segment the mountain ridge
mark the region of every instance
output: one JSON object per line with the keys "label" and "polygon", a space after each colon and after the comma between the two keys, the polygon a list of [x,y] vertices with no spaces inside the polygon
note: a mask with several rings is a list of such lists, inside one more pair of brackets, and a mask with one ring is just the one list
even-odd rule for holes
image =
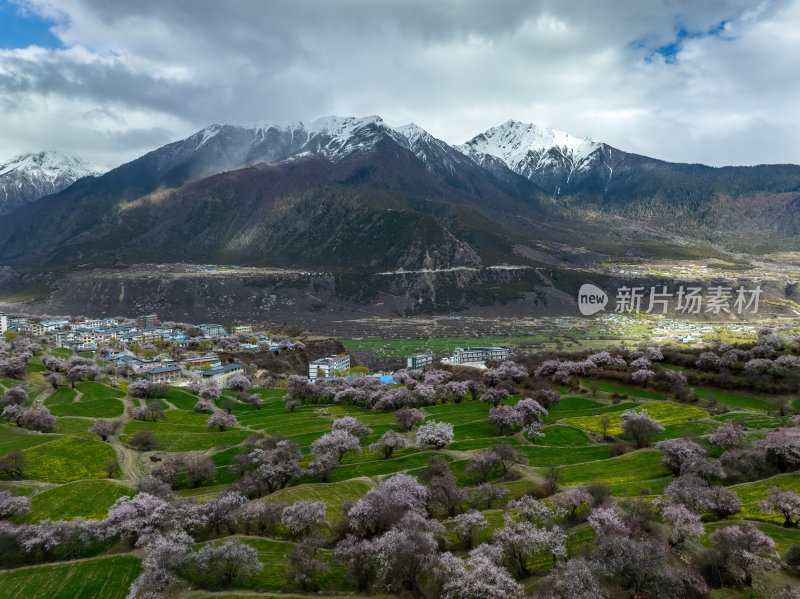
{"label": "mountain ridge", "polygon": [[60,191],[68,187],[81,178],[101,175],[106,171],[80,156],[49,150],[20,154],[0,163],[0,216],[7,214],[23,205]]}
{"label": "mountain ridge", "polygon": [[[0,223],[0,263],[24,269],[89,267],[166,260],[314,267],[316,260],[356,270],[442,267],[457,256],[464,265],[512,264],[522,259],[513,248],[543,239],[589,247],[652,245],[682,234],[689,244],[729,243],[735,249],[754,249],[752,230],[764,231],[767,243],[800,246],[800,167],[782,166],[718,168],[661,161],[617,150],[606,144],[511,120],[455,148],[414,124],[392,127],[379,116],[361,117],[325,117],[313,121],[282,124],[264,121],[248,125],[212,125],[150,152],[95,179],[83,179],[64,190],[16,210]],[[312,244],[309,251],[295,251],[293,238]],[[749,215],[747,223],[733,216],[738,209]],[[401,245],[395,248],[384,244],[388,238]]]}

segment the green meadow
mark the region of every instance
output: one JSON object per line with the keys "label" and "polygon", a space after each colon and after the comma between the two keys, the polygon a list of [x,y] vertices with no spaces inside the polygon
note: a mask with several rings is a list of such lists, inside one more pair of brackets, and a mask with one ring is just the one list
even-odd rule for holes
{"label": "green meadow", "polygon": [[[123,410],[124,404],[141,405],[144,401],[127,396],[124,390],[94,381],[52,390],[32,374],[28,381],[31,397],[47,406],[56,419],[56,432],[48,434],[33,433],[10,424],[0,424],[0,456],[20,449],[28,462],[22,480],[0,479],[0,487],[31,497],[31,513],[13,521],[35,523],[45,520],[102,519],[117,499],[132,494],[137,480],[158,462],[149,461],[184,455],[210,455],[216,470],[210,480],[193,489],[182,479],[178,496],[207,502],[240,478],[234,460],[248,448],[242,443],[253,434],[276,435],[298,442],[303,452],[303,465],[309,465],[312,442],[330,429],[336,417],[352,415],[373,430],[362,442],[361,454],[348,453],[326,483],[306,475],[260,500],[270,502],[292,502],[309,499],[325,501],[328,539],[342,517],[342,509],[397,472],[419,475],[434,456],[447,460],[458,484],[465,488],[475,485],[480,477],[466,467],[474,453],[508,442],[524,459],[505,475],[497,467],[487,475],[488,480],[507,489],[511,498],[539,491],[546,477],[555,475],[561,488],[605,482],[615,497],[660,496],[673,477],[654,447],[634,450],[622,430],[621,414],[627,409],[646,410],[665,427],[656,440],[689,437],[703,439],[725,422],[744,423],[758,438],[769,429],[790,424],[791,418],[776,416],[771,400],[702,388],[693,389],[702,401],[694,405],[675,402],[667,393],[587,379],[569,389],[557,388],[563,396],[544,419],[543,436],[532,441],[516,430],[503,437],[487,422],[491,405],[466,398],[460,403],[442,403],[421,408],[426,420],[452,423],[455,440],[443,450],[411,446],[386,459],[366,447],[388,430],[399,431],[394,413],[373,412],[357,405],[303,405],[290,412],[285,406],[285,388],[253,389],[264,399],[260,409],[240,402],[226,391],[218,406],[231,402],[238,424],[223,431],[206,427],[207,415],[192,411],[198,396],[181,388],[171,388],[163,400],[164,418],[136,422]],[[0,571],[0,597],[18,599],[91,597],[123,599],[141,567],[138,555],[116,544],[113,555]],[[287,575],[287,556],[296,544],[286,538],[238,537],[256,550],[265,569],[251,580],[238,582],[229,591],[189,591],[190,579],[175,596],[190,599],[232,599],[236,597],[309,597]],[[721,526],[750,521],[775,540],[781,554],[800,541],[799,531],[783,529],[780,515],[762,513],[757,506],[773,485],[800,492],[800,476],[790,473],[755,482],[730,486],[742,500],[742,512],[727,521],[706,523],[707,534]],[[332,596],[357,596],[342,566],[334,561],[328,545],[318,554],[331,568],[318,579],[319,587]],[[378,351],[409,352],[420,348],[420,343],[364,339],[348,343]],[[590,543],[594,533],[585,523],[568,528],[569,550],[577,552]],[[98,419],[121,419],[122,429],[106,443],[88,430]],[[505,510],[496,505],[481,508],[491,527],[480,533],[483,541],[502,525]],[[159,445],[154,452],[139,452],[128,443],[138,431],[151,431]],[[543,556],[539,567],[549,569],[551,557]],[[721,415],[713,406],[724,406],[732,410]],[[513,405],[523,394],[505,402]],[[2,380],[3,388],[17,383]],[[605,421],[608,438],[602,436]]]}

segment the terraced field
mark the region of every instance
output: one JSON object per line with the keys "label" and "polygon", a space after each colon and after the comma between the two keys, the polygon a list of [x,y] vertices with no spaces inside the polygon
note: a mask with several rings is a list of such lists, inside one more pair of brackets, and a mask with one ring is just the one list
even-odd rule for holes
{"label": "terraced field", "polygon": [[[294,548],[295,543],[255,537],[238,537],[246,544],[252,547],[257,551],[259,560],[263,565],[262,571],[248,581],[237,584],[237,588],[246,589],[284,589],[292,591],[301,590],[288,576],[286,565],[288,553]],[[329,571],[322,575],[319,581],[320,586],[335,592],[352,592],[354,588],[347,578],[344,568],[332,559],[330,550],[321,550],[319,554],[322,560],[329,565]]]}
{"label": "terraced field", "polygon": [[580,485],[595,482],[604,482],[609,484],[628,483],[647,480],[665,476],[670,473],[667,468],[661,464],[661,453],[654,450],[641,450],[618,457],[577,464],[563,467],[560,472],[559,481],[566,485]]}
{"label": "terraced field", "polygon": [[664,395],[657,392],[647,390],[636,387],[631,387],[604,381],[593,381],[591,386],[602,392],[612,394],[614,393],[625,394],[632,397],[650,399],[656,400],[665,399]]}
{"label": "terraced field", "polygon": [[102,480],[82,480],[55,487],[37,494],[33,497],[31,511],[24,520],[28,522],[37,522],[45,519],[56,520],[70,520],[80,517],[90,519],[101,519],[106,516],[111,505],[120,497],[132,494],[132,489],[113,482]]}
{"label": "terraced field", "polygon": [[[652,401],[644,404],[636,410],[646,409],[650,416],[656,419],[663,425],[667,425],[705,418],[709,416],[708,412],[696,407],[664,401]],[[563,419],[564,423],[597,433],[603,433],[602,415],[571,417]],[[608,413],[608,433],[613,435],[622,434],[622,421],[620,412]]]}
{"label": "terraced field", "polygon": [[745,396],[722,391],[703,388],[695,388],[694,392],[697,396],[706,401],[715,401],[719,403],[738,408],[757,411],[768,412],[775,409],[774,404],[769,401],[752,397]]}
{"label": "terraced field", "polygon": [[230,429],[225,431],[209,430],[206,425],[208,415],[182,410],[172,410],[165,411],[166,418],[157,422],[144,421],[146,422],[132,421],[127,424],[120,438],[123,442],[127,442],[138,430],[148,430],[153,432],[158,443],[158,449],[170,452],[178,452],[202,450],[217,447],[225,447],[240,444],[249,433],[242,430]]}
{"label": "terraced field", "polygon": [[47,443],[60,438],[59,436],[50,434],[46,435],[29,432],[27,430],[8,425],[2,424],[0,427],[0,455],[5,455],[17,450],[23,450]]}
{"label": "terraced field", "polygon": [[[659,392],[597,381],[582,381],[582,387],[566,391],[544,420],[543,436],[533,442],[517,430],[502,438],[488,420],[490,405],[476,400],[422,407],[426,421],[444,421],[454,425],[455,440],[443,450],[412,447],[397,452],[388,460],[366,448],[388,430],[399,431],[393,413],[372,412],[354,405],[307,405],[290,412],[285,406],[283,389],[255,389],[264,399],[260,409],[239,402],[227,392],[217,406],[231,399],[239,425],[222,432],[206,428],[207,415],[193,412],[197,396],[183,389],[172,388],[163,401],[166,417],[157,421],[132,421],[122,410],[123,402],[144,403],[126,396],[124,391],[98,382],[80,383],[74,389],[63,387],[52,393],[43,385],[30,391],[46,395],[45,404],[57,418],[57,432],[38,435],[8,424],[0,425],[0,456],[18,449],[24,451],[28,464],[23,481],[0,479],[0,488],[32,496],[32,511],[22,521],[33,523],[47,519],[102,518],[116,499],[131,493],[137,479],[154,464],[126,444],[137,431],[152,431],[159,444],[154,457],[165,458],[183,453],[211,455],[217,475],[196,489],[184,483],[178,495],[208,501],[241,476],[232,467],[246,437],[258,433],[281,435],[300,444],[304,467],[310,462],[310,443],[330,430],[335,417],[354,416],[373,430],[363,441],[361,454],[348,453],[327,482],[318,482],[306,475],[261,500],[271,502],[319,499],[325,502],[327,521],[335,528],[345,504],[356,500],[393,473],[402,472],[419,475],[435,455],[446,460],[461,487],[473,487],[480,477],[466,468],[474,452],[503,443],[511,444],[528,462],[514,466],[507,477],[496,467],[487,479],[508,489],[511,499],[537,489],[554,468],[562,489],[599,482],[607,483],[615,498],[661,495],[674,476],[661,462],[662,453],[652,448],[633,451],[622,434],[620,414],[627,409],[646,410],[666,428],[658,439],[707,436],[725,422],[745,423],[753,439],[765,436],[768,429],[791,424],[791,418],[778,416],[769,400],[710,390],[716,403],[736,410],[713,416],[705,408],[709,390],[695,389],[704,401],[695,406],[675,402]],[[138,557],[128,554],[0,572],[0,598],[96,597],[122,599],[141,568]],[[233,591],[180,591],[178,597],[220,599],[247,596],[307,597],[287,574],[287,556],[296,543],[278,535],[270,538],[243,536],[239,538],[256,550],[265,569],[254,578],[236,585]],[[783,529],[781,515],[761,513],[757,503],[772,485],[800,492],[800,475],[782,474],[765,480],[730,486],[742,500],[742,512],[726,522],[707,522],[706,532],[747,519],[775,540],[781,552],[800,542],[800,531]],[[319,586],[332,594],[353,595],[354,587],[326,547],[320,554],[331,569],[318,579]],[[98,418],[121,418],[125,427],[107,444],[87,430]],[[568,527],[569,546],[577,552],[592,539],[593,531],[584,523]],[[504,521],[505,509],[481,508],[490,525],[478,537],[485,541]],[[108,459],[120,462],[112,480],[103,466]],[[537,562],[543,571],[550,567],[552,559],[546,555]],[[602,419],[607,417],[609,439],[602,439]],[[505,403],[515,404],[521,394]],[[117,544],[114,551],[129,551]]]}
{"label": "terraced field", "polygon": [[139,574],[141,570],[140,560],[131,556],[113,556],[63,564],[45,565],[0,572],[0,590],[4,599],[74,599],[81,598],[124,599],[132,582]]}
{"label": "terraced field", "polygon": [[544,437],[538,441],[538,444],[554,446],[575,447],[588,445],[593,442],[584,431],[571,426],[559,425],[552,425],[543,429]]}
{"label": "terraced field", "polygon": [[29,465],[25,472],[26,478],[55,483],[65,483],[85,479],[93,479],[106,478],[107,474],[103,467],[105,461],[109,459],[115,460],[116,456],[112,448],[102,442],[73,437],[65,437],[45,444],[34,447],[24,452]]}
{"label": "terraced field", "polygon": [[277,491],[267,497],[267,501],[274,502],[292,502],[304,499],[321,500],[325,502],[327,506],[326,518],[331,522],[335,522],[339,518],[343,504],[347,501],[354,501],[362,496],[375,485],[371,481],[359,479],[342,482],[333,482],[326,485],[312,484],[302,484]]}

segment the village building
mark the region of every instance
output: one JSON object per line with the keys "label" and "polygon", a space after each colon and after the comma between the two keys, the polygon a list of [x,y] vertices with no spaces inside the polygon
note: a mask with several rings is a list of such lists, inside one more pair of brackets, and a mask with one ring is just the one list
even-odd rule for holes
{"label": "village building", "polygon": [[350,368],[350,356],[347,354],[341,354],[337,355],[332,355],[310,362],[309,367],[309,379],[313,380],[317,378],[328,378],[336,375],[333,373],[342,373]]}
{"label": "village building", "polygon": [[421,369],[433,363],[434,357],[432,353],[419,353],[417,354],[413,354],[407,357],[407,368],[414,370]]}
{"label": "village building", "polygon": [[220,388],[225,388],[229,379],[236,374],[244,374],[244,364],[234,363],[236,364],[230,364],[199,373],[204,381],[212,381]]}
{"label": "village building", "polygon": [[181,369],[178,365],[170,365],[146,370],[143,377],[150,382],[163,383],[171,383],[184,377]]}
{"label": "village building", "polygon": [[220,367],[222,364],[219,358],[216,354],[211,353],[200,357],[188,358],[184,359],[183,363],[185,367],[191,370],[200,370],[204,369],[209,370]]}
{"label": "village building", "polygon": [[484,362],[488,360],[501,361],[507,360],[509,355],[509,349],[504,347],[484,347],[464,348],[456,347],[451,360],[452,363],[457,365],[469,363]]}
{"label": "village building", "polygon": [[226,330],[222,325],[218,324],[201,324],[197,327],[203,332],[206,337],[222,336],[226,336],[228,334]]}
{"label": "village building", "polygon": [[40,323],[44,328],[45,333],[47,333],[62,329],[69,326],[69,320],[65,319],[59,319],[55,320],[45,320]]}
{"label": "village building", "polygon": [[142,315],[136,318],[136,327],[141,330],[155,328],[158,324],[158,320],[157,315],[153,314],[147,315]]}

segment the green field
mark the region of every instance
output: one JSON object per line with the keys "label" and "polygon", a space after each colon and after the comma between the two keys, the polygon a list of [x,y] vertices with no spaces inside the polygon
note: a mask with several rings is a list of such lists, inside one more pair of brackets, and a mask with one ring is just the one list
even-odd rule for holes
{"label": "green field", "polygon": [[704,436],[711,433],[719,427],[719,423],[707,421],[702,421],[681,422],[677,423],[664,425],[665,430],[658,435],[657,440],[671,439],[676,438]]}
{"label": "green field", "polygon": [[638,408],[641,404],[637,402],[626,401],[618,404],[606,405],[608,406],[601,405],[597,407],[564,411],[551,410],[549,414],[543,420],[544,424],[548,424],[560,421],[565,421],[570,418],[587,417],[604,414],[610,414],[624,411],[630,409]]}
{"label": "green field", "polygon": [[85,560],[67,564],[45,565],[0,572],[0,592],[3,599],[124,599],[132,582],[139,574],[141,570],[140,560],[132,556],[114,556]]}
{"label": "green field", "polygon": [[[699,419],[708,417],[708,413],[703,410],[687,405],[661,401],[653,401],[642,405],[637,411],[646,409],[650,415],[664,425]],[[582,416],[563,419],[563,423],[594,432],[603,433],[601,421],[602,416]],[[608,434],[622,434],[622,426],[621,413],[617,412],[608,415],[609,421]]]}
{"label": "green field", "polygon": [[331,524],[341,518],[341,508],[345,501],[354,501],[362,496],[375,485],[362,480],[350,480],[344,482],[303,484],[276,491],[265,499],[270,502],[292,502],[300,500],[323,500],[327,506],[326,517]]}
{"label": "green field", "polygon": [[575,447],[547,447],[535,446],[537,447],[525,446],[518,449],[529,458],[531,466],[544,466],[573,464],[598,460],[603,460],[609,457],[609,453],[610,449],[608,445],[591,445],[593,446]]}
{"label": "green field", "polygon": [[392,474],[398,472],[420,469],[428,464],[429,459],[438,453],[432,452],[419,452],[399,457],[394,457],[388,460],[378,460],[366,462],[359,462],[343,465],[336,470],[330,478],[331,482],[343,481],[359,477],[371,477]]}
{"label": "green field", "polygon": [[97,435],[88,432],[88,429],[94,424],[95,420],[83,417],[56,417],[57,427],[56,432],[61,434],[86,438],[95,440],[98,439]]}
{"label": "green field", "polygon": [[[626,394],[632,397],[659,400],[664,399],[664,395],[659,393],[642,389],[637,387],[633,387],[602,381],[596,381],[594,383],[599,391],[611,394],[615,392],[622,394]],[[584,388],[590,389],[589,385],[584,384]]]}
{"label": "green field", "polygon": [[592,442],[588,435],[582,430],[570,426],[558,425],[552,425],[543,429],[544,437],[537,440],[538,445],[573,447],[583,446],[591,444]]}
{"label": "green field", "polygon": [[[550,386],[563,395],[544,419],[543,437],[531,442],[518,430],[502,438],[488,420],[491,405],[477,400],[421,407],[426,419],[452,423],[456,439],[443,450],[413,447],[398,451],[388,461],[367,448],[387,430],[398,430],[394,413],[374,412],[350,404],[302,405],[290,413],[285,406],[285,389],[254,389],[264,400],[260,410],[237,401],[233,392],[225,391],[217,407],[230,400],[240,425],[222,432],[206,428],[207,415],[192,411],[198,396],[180,388],[171,388],[164,399],[165,417],[157,422],[130,421],[123,413],[124,404],[142,405],[144,400],[126,397],[124,390],[93,381],[51,391],[37,373],[25,380],[32,398],[42,399],[57,418],[57,434],[37,434],[9,425],[0,425],[0,455],[21,448],[29,461],[22,481],[1,480],[2,488],[31,497],[31,513],[14,519],[14,523],[34,523],[49,519],[103,518],[116,499],[130,494],[137,481],[159,462],[182,452],[210,456],[216,468],[214,478],[193,489],[182,474],[178,475],[176,496],[206,502],[240,479],[233,459],[249,449],[241,442],[255,433],[283,436],[301,445],[303,467],[311,461],[309,446],[344,415],[354,416],[373,430],[362,441],[361,454],[348,453],[325,484],[304,475],[283,489],[254,500],[270,502],[325,501],[328,526],[322,528],[325,544],[319,555],[332,569],[318,578],[320,593],[305,593],[289,578],[287,555],[296,545],[283,525],[270,538],[235,535],[256,550],[265,569],[251,580],[235,582],[231,590],[198,590],[199,580],[186,579],[174,593],[176,597],[198,598],[348,596],[355,596],[354,587],[330,552],[342,518],[342,509],[398,471],[418,476],[435,456],[447,461],[457,483],[465,489],[479,483],[481,476],[466,469],[474,452],[508,442],[528,461],[512,468],[506,476],[498,466],[486,477],[497,488],[505,487],[513,499],[532,492],[538,497],[545,487],[542,479],[556,468],[561,489],[598,482],[608,483],[615,498],[662,495],[674,477],[661,461],[662,453],[654,449],[633,450],[627,436],[602,440],[600,420],[607,415],[610,435],[622,434],[620,414],[627,409],[646,410],[666,427],[658,439],[693,437],[708,447],[705,437],[726,421],[746,423],[754,444],[770,428],[791,423],[791,417],[778,417],[768,400],[701,388],[696,390],[705,401],[712,392],[717,402],[714,418],[698,406],[670,401],[665,395],[648,389],[586,379],[571,387]],[[68,564],[54,564],[0,572],[0,597],[97,597],[124,598],[131,581],[139,571],[138,553],[119,555],[131,549],[115,540],[110,548],[113,557],[80,559]],[[761,513],[756,504],[773,484],[800,493],[800,475],[792,473],[730,487],[742,500],[742,512],[725,521],[706,524],[707,534],[716,528],[750,520],[774,539],[782,552],[800,541],[800,530],[783,529],[781,516]],[[87,430],[98,418],[125,418],[119,441],[126,443],[136,431],[151,430],[160,444],[155,454],[142,454],[111,439],[107,444]],[[594,534],[581,512],[577,522],[564,523],[571,553],[578,554],[590,545]],[[503,525],[507,509],[497,501],[488,509],[478,504],[490,525],[478,534],[482,542]],[[381,346],[366,347],[378,339],[352,342],[382,353],[415,351],[421,342],[412,340],[380,340]],[[536,556],[537,577],[521,581],[530,593],[552,565],[552,557],[544,553]],[[118,458],[115,449],[125,454],[113,480],[107,479],[104,462]],[[542,383],[534,380],[534,386],[523,384],[505,404],[512,405]],[[427,343],[475,345],[477,340],[435,339]],[[224,542],[211,533],[194,537],[205,542]],[[510,344],[510,338],[495,338],[479,342]],[[444,508],[435,507],[433,514],[444,519]],[[467,554],[460,547],[449,547],[458,556]],[[95,555],[103,549],[98,546],[83,555]],[[746,597],[715,593],[713,597]],[[722,415],[727,405],[736,410]]]}
{"label": "green field", "polygon": [[82,395],[81,401],[89,401],[107,398],[120,398],[125,396],[125,392],[93,381],[77,383],[76,388]]}
{"label": "green field", "polygon": [[563,396],[561,400],[550,408],[549,413],[557,413],[578,410],[585,410],[603,406],[602,404],[594,400],[583,397],[575,396]]}
{"label": "green field", "polygon": [[757,501],[766,498],[770,487],[776,486],[785,491],[800,492],[800,477],[796,474],[785,474],[758,481],[736,485],[731,487],[739,496],[742,502],[742,511],[741,516],[746,518],[782,524],[784,520],[781,515],[764,513],[758,508]]}
{"label": "green field", "polygon": [[[142,426],[141,429],[153,431],[159,444],[158,449],[164,451],[175,452],[205,450],[210,448],[229,447],[240,443],[251,433],[241,430],[231,429],[221,432],[217,430],[213,431],[191,432],[181,432],[163,433],[155,427]],[[126,443],[132,435],[127,433],[119,438]]]}
{"label": "green field", "polygon": [[112,482],[103,480],[73,482],[50,489],[36,495],[32,499],[32,507],[26,521],[37,522],[44,519],[57,520],[70,520],[80,517],[90,519],[102,519],[106,516],[111,505],[120,497],[133,494],[130,488]]}
{"label": "green field", "polygon": [[518,448],[522,444],[513,437],[506,437],[502,438],[494,437],[492,438],[475,439],[465,440],[459,440],[455,441],[448,446],[448,449],[458,451],[465,451],[488,448],[503,443],[507,443]]}
{"label": "green field", "polygon": [[175,388],[171,388],[165,399],[177,408],[191,411],[198,400],[197,396],[185,391]]}
{"label": "green field", "polygon": [[404,357],[414,353],[428,350],[440,353],[445,350],[451,350],[455,347],[504,346],[537,345],[548,341],[549,336],[538,334],[537,335],[515,336],[489,336],[477,338],[455,337],[440,337],[425,339],[388,339],[376,337],[368,337],[361,339],[342,340],[350,350],[369,350],[374,351],[381,355]]}
{"label": "green field", "polygon": [[24,451],[29,465],[24,474],[25,478],[55,483],[65,483],[83,479],[97,479],[108,477],[102,466],[108,458],[116,459],[114,451],[110,446],[102,442],[70,437],[66,437]]}
{"label": "green field", "polygon": [[[287,578],[286,563],[286,555],[294,547],[294,543],[251,537],[242,537],[242,541],[257,550],[259,558],[264,567],[262,571],[251,580],[237,584],[237,588],[253,589],[264,588],[278,590],[286,588],[293,590],[298,590],[297,584]],[[333,591],[351,591],[353,587],[347,578],[343,567],[332,560],[329,550],[320,550],[321,558],[330,565],[330,570],[319,578],[319,583],[322,588]]]}
{"label": "green field", "polygon": [[661,453],[654,450],[642,450],[624,455],[619,457],[567,466],[561,469],[559,481],[566,485],[578,485],[596,481],[602,481],[609,484],[622,483],[629,483],[633,481],[642,481],[665,476],[670,473],[661,462]]}
{"label": "green field", "polygon": [[187,411],[170,409],[165,412],[166,418],[157,422],[147,421],[131,421],[125,427],[124,434],[119,438],[126,443],[134,433],[140,430],[148,430],[153,432],[159,444],[159,449],[165,451],[192,451],[220,447],[226,447],[239,444],[251,433],[238,428],[230,428],[221,432],[217,429],[209,430],[206,425],[208,415]]}
{"label": "green field", "polygon": [[77,392],[73,389],[64,387],[55,390],[45,399],[45,405],[49,407],[73,402],[77,396]]}
{"label": "green field", "polygon": [[748,428],[752,429],[773,428],[790,425],[791,419],[787,417],[774,416],[744,412],[733,412],[713,417],[713,420],[721,422],[732,422],[738,424],[742,424]]}
{"label": "green field", "polygon": [[5,455],[17,450],[23,450],[47,443],[59,438],[59,435],[55,435],[49,434],[45,435],[30,432],[25,429],[3,424],[0,427],[0,455]]}
{"label": "green field", "polygon": [[54,416],[70,416],[100,418],[115,418],[121,416],[124,410],[124,406],[120,400],[112,398],[101,399],[58,404],[49,407],[50,411]]}
{"label": "green field", "polygon": [[694,391],[697,396],[706,401],[713,401],[735,407],[751,410],[767,412],[774,410],[775,406],[770,402],[766,400],[734,394],[718,390],[714,390],[703,388],[695,388]]}

